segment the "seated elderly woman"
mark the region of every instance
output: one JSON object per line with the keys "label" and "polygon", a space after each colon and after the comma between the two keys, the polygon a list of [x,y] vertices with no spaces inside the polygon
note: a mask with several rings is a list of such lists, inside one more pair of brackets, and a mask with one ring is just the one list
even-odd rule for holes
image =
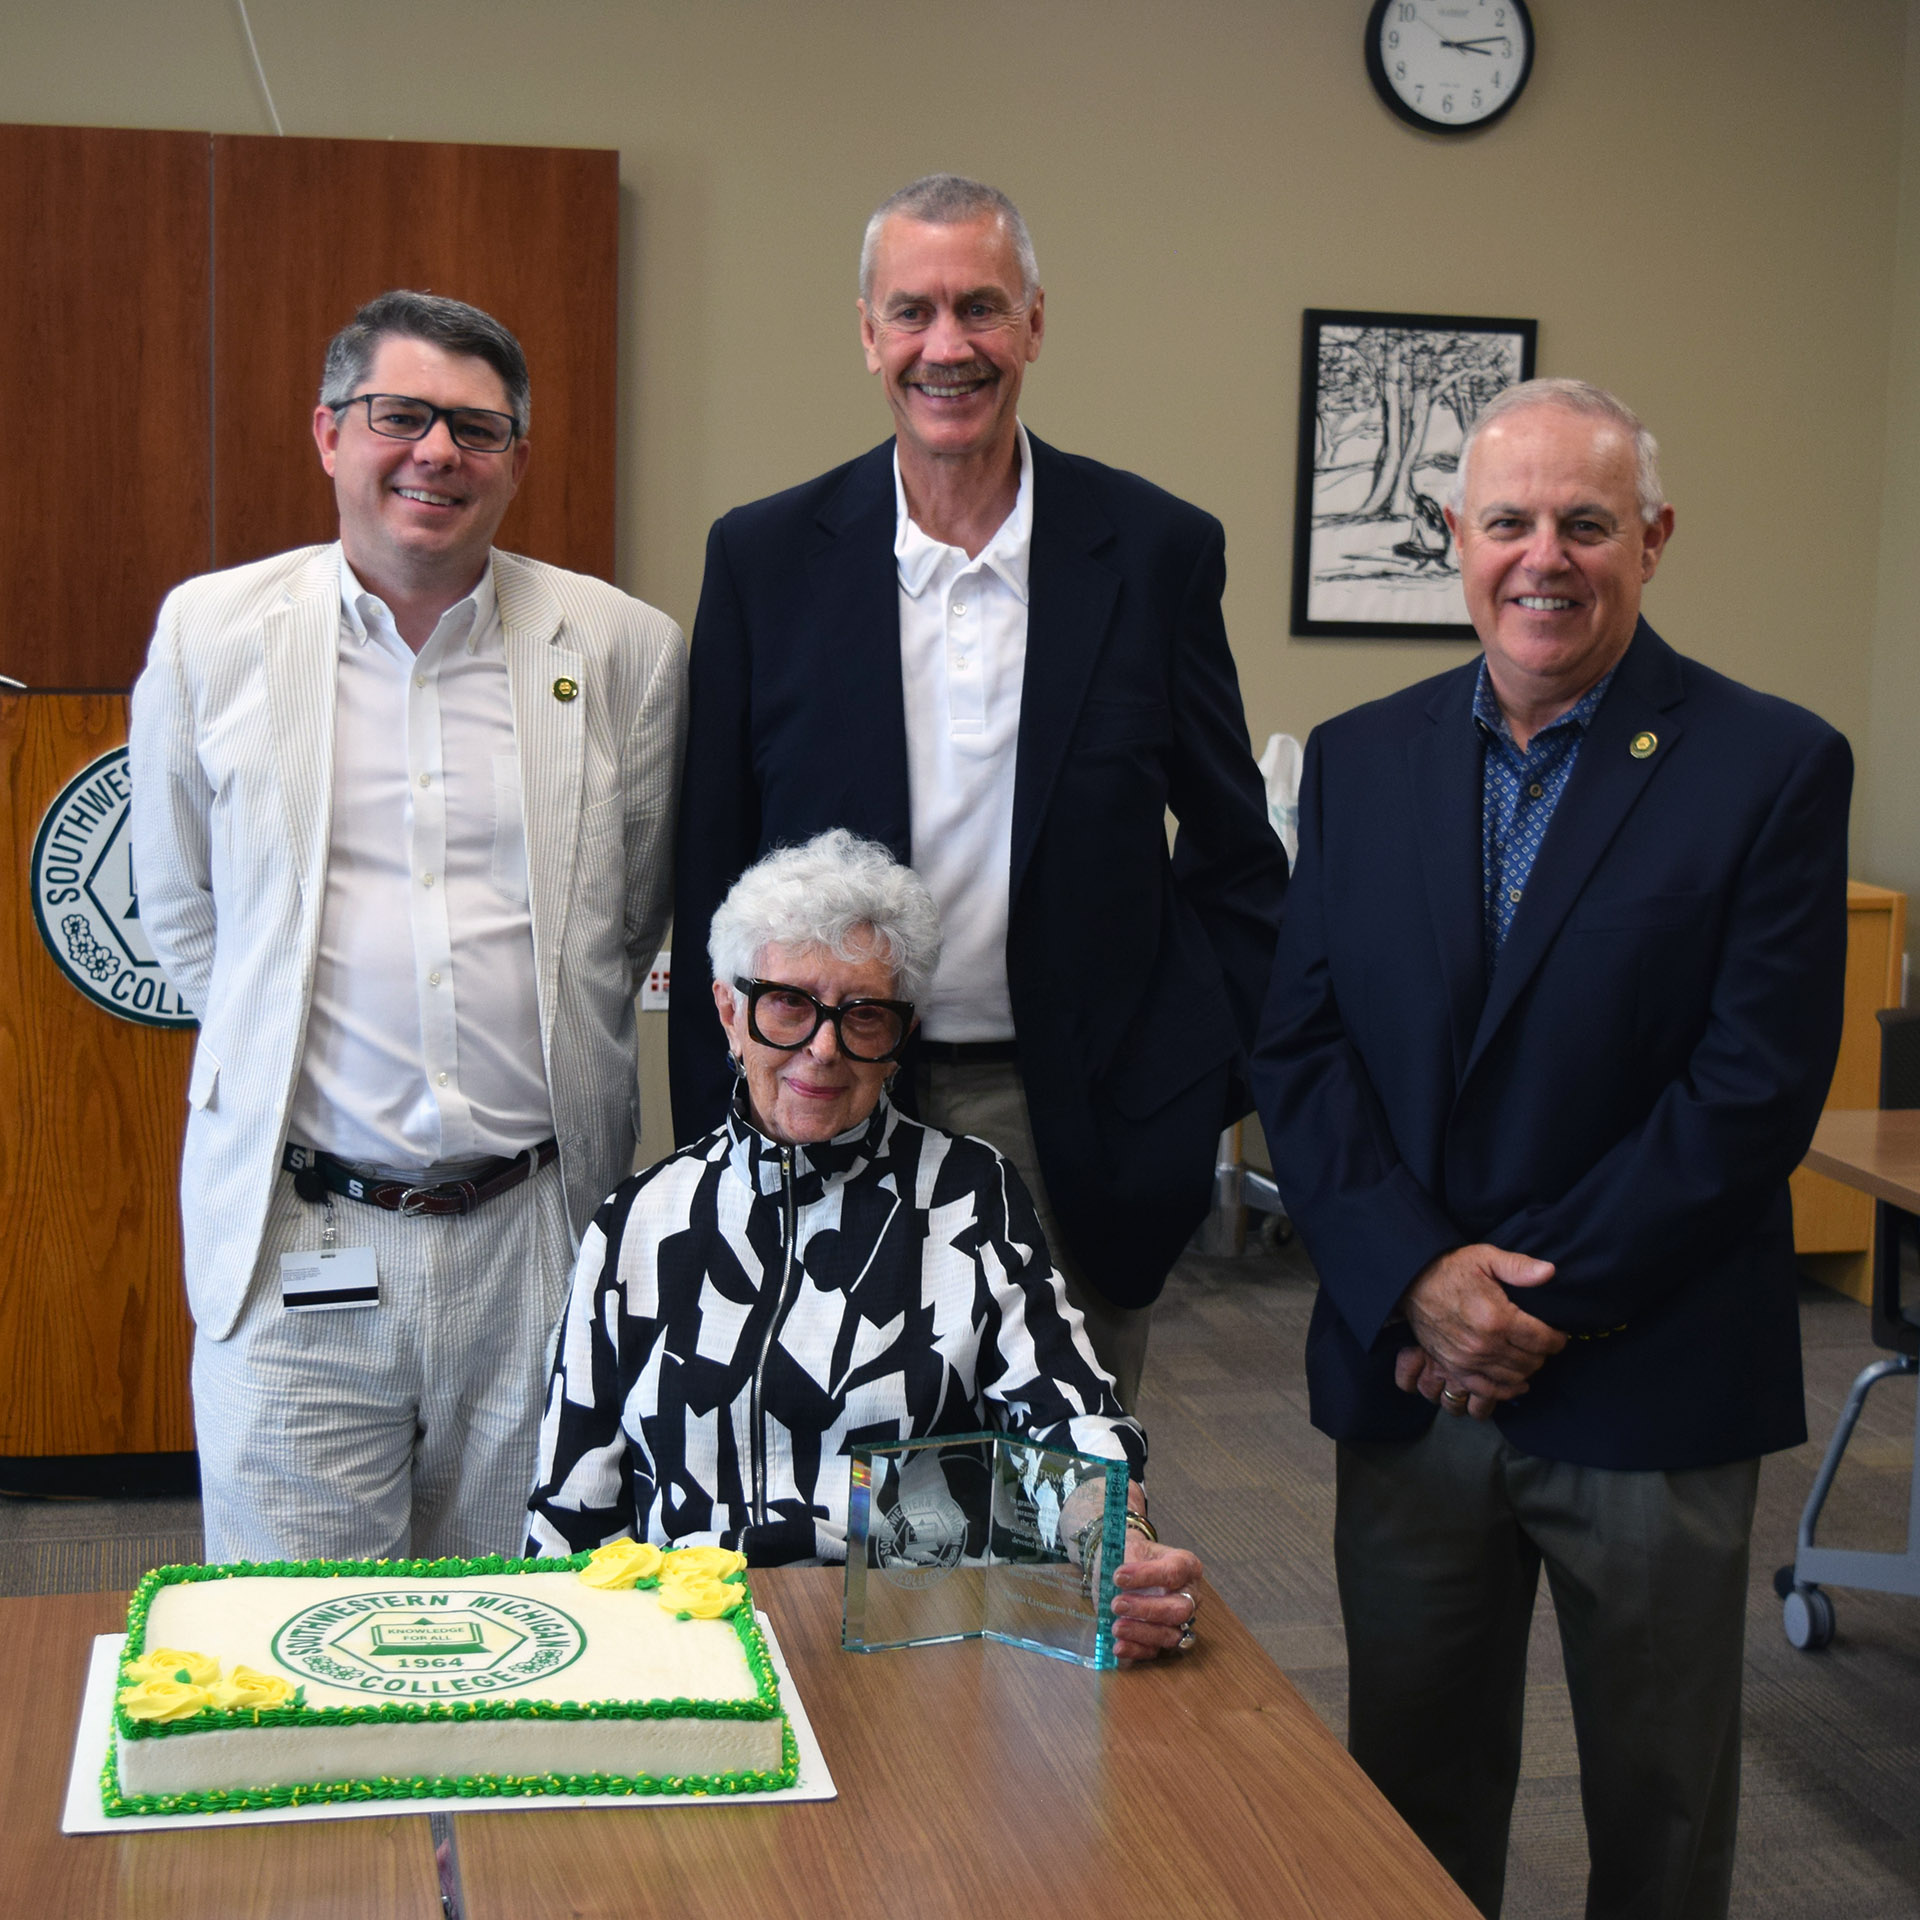
{"label": "seated elderly woman", "polygon": [[886,1092],[939,956],[938,910],[919,878],[882,848],[839,829],[766,857],[737,880],[711,924],[712,991],[740,1079],[725,1125],[629,1179],[603,1205],[583,1240],[557,1348],[531,1508],[529,1553],[573,1553],[617,1538],[736,1547],[754,1564],[845,1560],[850,1446],[996,1429],[1129,1463],[1128,1561],[1115,1571],[1115,1651],[1133,1660],[1192,1644],[1194,1555],[1159,1545],[1144,1511],[1145,1435],[1122,1411],[1053,1270],[1031,1201],[1013,1168],[986,1144],[917,1124],[894,1109]]}

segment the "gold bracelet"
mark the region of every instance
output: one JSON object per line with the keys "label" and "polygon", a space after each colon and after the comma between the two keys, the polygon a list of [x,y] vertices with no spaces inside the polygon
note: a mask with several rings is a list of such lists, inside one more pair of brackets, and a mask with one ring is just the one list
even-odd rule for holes
{"label": "gold bracelet", "polygon": [[1142,1533],[1152,1544],[1159,1544],[1159,1537],[1156,1530],[1144,1513],[1128,1508],[1125,1517],[1126,1528]]}

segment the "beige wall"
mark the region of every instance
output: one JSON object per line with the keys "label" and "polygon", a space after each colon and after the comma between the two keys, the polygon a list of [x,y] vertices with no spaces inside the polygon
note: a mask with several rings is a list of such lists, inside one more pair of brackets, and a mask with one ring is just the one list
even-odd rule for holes
{"label": "beige wall", "polygon": [[[1855,809],[1855,871],[1911,894],[1920,894],[1920,3],[1910,4],[1897,232],[1893,261],[1884,471],[1880,486],[1878,594],[1870,660],[1870,708],[1867,730],[1854,741],[1871,773]],[[1910,934],[1920,916],[1920,901],[1909,911]]]}
{"label": "beige wall", "polygon": [[[1661,435],[1680,531],[1649,597],[1649,615],[1687,652],[1822,711],[1864,751],[1856,872],[1920,882],[1920,673],[1913,664],[1920,608],[1920,208],[1900,216],[1902,134],[1920,126],[1904,75],[1909,7],[1900,0],[1533,0],[1541,47],[1531,91],[1503,125],[1465,140],[1421,136],[1392,118],[1370,93],[1359,51],[1365,0],[1062,0],[933,14],[855,0],[251,0],[254,29],[288,133],[617,146],[625,191],[621,582],[691,623],[707,524],[721,510],[858,453],[887,428],[854,342],[854,251],[864,214],[892,186],[935,166],[975,172],[1006,186],[1029,213],[1049,294],[1049,338],[1024,410],[1036,430],[1068,447],[1138,469],[1219,513],[1228,528],[1230,622],[1254,735],[1295,730],[1466,656],[1460,647],[1289,640],[1287,627],[1300,308],[1321,305],[1537,316],[1542,372],[1579,373],[1619,388]],[[0,67],[0,119],[268,131],[231,0],[12,0]]]}

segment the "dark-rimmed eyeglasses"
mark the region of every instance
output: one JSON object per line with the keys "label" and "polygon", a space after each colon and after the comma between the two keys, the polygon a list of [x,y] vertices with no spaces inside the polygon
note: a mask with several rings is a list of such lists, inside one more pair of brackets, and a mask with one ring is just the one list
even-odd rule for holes
{"label": "dark-rimmed eyeglasses", "polygon": [[336,418],[354,405],[365,403],[370,430],[384,437],[415,443],[427,437],[436,422],[444,420],[454,444],[464,450],[494,453],[504,452],[512,445],[518,430],[512,414],[471,407],[441,408],[418,398],[386,394],[358,394],[345,401],[327,403]]}
{"label": "dark-rimmed eyeglasses", "polygon": [[748,1033],[755,1041],[781,1051],[795,1051],[809,1044],[823,1023],[832,1022],[841,1051],[851,1060],[874,1064],[895,1059],[913,1026],[914,1006],[908,1002],[858,997],[831,1007],[797,986],[760,979],[736,979],[733,986],[746,997]]}

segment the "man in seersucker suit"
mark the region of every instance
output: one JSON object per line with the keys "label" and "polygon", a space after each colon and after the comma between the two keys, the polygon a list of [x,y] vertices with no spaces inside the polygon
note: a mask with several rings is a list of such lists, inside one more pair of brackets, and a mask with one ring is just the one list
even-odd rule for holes
{"label": "man in seersucker suit", "polygon": [[630,1170],[638,1125],[632,994],[664,928],[684,717],[684,644],[673,621],[602,582],[492,549],[528,460],[528,373],[518,341],[487,313],[446,298],[398,290],[370,302],[330,344],[313,433],[338,501],[340,540],[187,582],[168,596],[132,705],[133,839],[144,923],[160,965],[203,1022],[191,1075],[181,1188],[187,1287],[196,1325],[193,1377],[208,1560],[507,1553],[518,1549],[535,1458],[546,1341],[564,1296],[574,1242],[604,1194]]}

